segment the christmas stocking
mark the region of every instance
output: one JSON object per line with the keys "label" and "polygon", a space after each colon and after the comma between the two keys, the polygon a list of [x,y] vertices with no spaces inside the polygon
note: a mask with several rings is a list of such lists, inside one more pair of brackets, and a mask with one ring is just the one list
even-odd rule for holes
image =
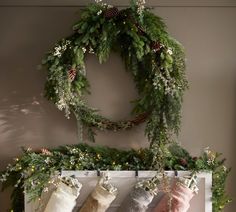
{"label": "christmas stocking", "polygon": [[159,184],[159,180],[158,176],[155,176],[155,177],[149,180],[143,181],[136,184],[136,185],[129,195],[122,204],[121,206],[118,210],[118,212],[145,212],[148,208],[148,206],[152,201],[156,193],[157,189],[157,185]]}
{"label": "christmas stocking", "polygon": [[174,185],[170,194],[165,194],[154,210],[153,212],[170,212],[168,211],[175,212],[187,212],[190,206],[190,201],[194,195],[194,193],[197,193],[198,189],[196,185],[197,184],[196,180],[196,176],[193,176],[189,179],[179,178],[179,179],[175,181]]}
{"label": "christmas stocking", "polygon": [[109,182],[109,178],[107,173],[104,173],[102,177],[99,181],[94,190],[89,196],[82,207],[79,211],[82,212],[105,212],[109,207],[112,202],[116,197],[118,192],[117,193],[117,188],[116,188],[111,184]]}
{"label": "christmas stocking", "polygon": [[72,212],[72,211],[76,204],[76,200],[79,195],[80,190],[82,186],[78,181],[77,179],[70,177],[64,177],[59,183],[56,190],[53,192],[45,209],[44,212]]}

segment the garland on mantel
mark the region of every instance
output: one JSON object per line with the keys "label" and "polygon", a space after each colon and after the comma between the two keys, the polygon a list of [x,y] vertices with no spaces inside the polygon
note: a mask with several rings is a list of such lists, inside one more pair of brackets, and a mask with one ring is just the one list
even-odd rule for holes
{"label": "garland on mantel", "polygon": [[[69,118],[72,112],[86,131],[90,139],[94,141],[95,130],[109,130],[116,131],[129,129],[147,120],[145,132],[150,142],[150,148],[154,154],[160,156],[165,144],[169,143],[173,134],[177,134],[180,126],[181,108],[183,94],[187,86],[187,81],[185,75],[185,58],[183,49],[180,43],[175,40],[167,33],[165,25],[159,17],[151,13],[149,9],[144,7],[144,1],[138,0],[132,0],[129,8],[119,10],[115,7],[103,3],[99,1],[86,7],[81,13],[81,18],[73,27],[74,33],[56,43],[53,49],[46,56],[43,62],[48,71],[48,75],[45,90],[46,97],[54,103],[59,110],[64,110],[67,118]],[[132,75],[139,94],[139,98],[133,101],[134,105],[133,112],[134,118],[130,120],[113,121],[99,114],[97,110],[88,106],[84,99],[84,94],[89,92],[89,82],[86,76],[85,58],[89,54],[94,54],[98,59],[100,63],[105,62],[109,57],[111,51],[118,52],[121,56],[126,66],[126,70]]]}
{"label": "garland on mantel", "polygon": [[[129,150],[121,150],[98,146],[92,147],[85,144],[77,144],[79,145],[67,146],[63,146],[56,149],[43,149],[37,152],[35,152],[30,149],[23,149],[23,154],[20,158],[16,158],[14,164],[9,164],[5,172],[1,172],[0,179],[3,183],[4,188],[10,186],[14,186],[14,190],[12,194],[12,211],[17,212],[22,212],[24,207],[23,188],[31,200],[35,200],[41,197],[41,194],[48,191],[48,188],[53,181],[51,180],[52,176],[60,175],[61,170],[156,170],[150,161],[152,156],[149,149]],[[225,205],[231,201],[231,200],[226,193],[225,188],[226,179],[230,171],[224,164],[225,160],[220,158],[220,154],[213,152],[207,148],[200,157],[193,157],[183,148],[176,144],[172,144],[168,149],[164,165],[165,170],[189,170],[194,172],[207,171],[212,171],[213,177],[213,185],[212,189],[213,195],[213,212],[218,212],[223,211]]]}

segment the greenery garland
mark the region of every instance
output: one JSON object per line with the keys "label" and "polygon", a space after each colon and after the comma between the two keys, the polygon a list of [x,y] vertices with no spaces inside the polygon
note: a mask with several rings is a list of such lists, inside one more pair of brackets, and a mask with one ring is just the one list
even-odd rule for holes
{"label": "greenery garland", "polygon": [[[97,3],[91,4],[82,11],[81,18],[73,27],[74,33],[66,38],[64,38],[55,45],[52,51],[47,54],[43,62],[48,71],[48,75],[45,90],[46,97],[54,103],[58,109],[63,110],[68,118],[72,112],[87,131],[90,138],[94,141],[95,129],[104,130],[112,130],[114,131],[128,129],[147,120],[146,133],[150,142],[150,147],[156,156],[164,144],[169,143],[171,135],[178,133],[180,125],[181,107],[184,90],[187,88],[187,81],[185,75],[185,58],[183,49],[181,45],[167,33],[165,25],[161,19],[144,7],[144,1],[139,1],[132,0],[130,8],[119,10],[115,7],[97,1]],[[86,77],[85,59],[87,54],[95,54],[101,63],[106,61],[109,57],[111,51],[119,52],[125,64],[126,68],[132,75],[140,97],[134,101],[134,106],[133,111],[135,118],[131,120],[112,121],[98,114],[97,110],[88,106],[83,97],[86,92],[89,93],[89,83]]]}
{"label": "greenery garland", "polygon": [[[2,172],[0,176],[0,181],[2,181],[4,188],[11,185],[15,188],[12,195],[12,210],[15,212],[22,212],[24,207],[23,194],[24,187],[30,199],[33,200],[40,198],[43,192],[47,192],[47,188],[51,178],[57,173],[59,174],[61,170],[156,170],[150,161],[152,156],[149,149],[129,150],[120,150],[106,147],[96,146],[92,147],[85,144],[77,144],[79,145],[65,146],[50,150],[45,149],[35,152],[30,149],[23,149],[23,154],[20,158],[16,158],[14,163],[8,165],[6,171]],[[183,148],[176,144],[172,144],[168,149],[164,165],[165,170],[189,170],[194,172],[205,171],[212,171],[213,177],[213,185],[212,189],[213,195],[213,212],[218,212],[223,210],[226,204],[230,202],[231,200],[226,193],[225,188],[226,179],[230,171],[231,170],[224,166],[224,159],[222,160],[219,154],[207,149],[203,153],[200,157],[193,157]]]}

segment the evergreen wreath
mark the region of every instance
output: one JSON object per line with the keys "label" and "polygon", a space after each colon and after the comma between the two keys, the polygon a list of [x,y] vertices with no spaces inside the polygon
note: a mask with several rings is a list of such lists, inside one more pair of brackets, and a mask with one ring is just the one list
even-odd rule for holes
{"label": "evergreen wreath", "polygon": [[[74,33],[66,38],[59,41],[55,46],[52,51],[48,53],[42,63],[47,66],[48,74],[45,89],[45,96],[55,104],[59,110],[64,110],[67,118],[72,112],[81,124],[87,131],[89,138],[94,141],[94,129],[103,130],[111,130],[115,131],[128,129],[145,121],[147,121],[145,132],[150,142],[150,147],[156,154],[165,144],[169,143],[171,135],[177,134],[180,126],[181,108],[183,94],[187,86],[187,81],[185,75],[185,58],[183,49],[181,45],[167,33],[165,25],[161,19],[149,11],[149,9],[144,7],[144,2],[132,0],[130,8],[119,10],[115,7],[99,2],[90,5],[83,10],[81,14],[81,18],[73,27]],[[89,93],[89,82],[86,76],[86,70],[84,60],[87,54],[96,54],[100,63],[105,62],[109,57],[111,51],[119,52],[125,64],[126,68],[132,75],[140,97],[134,101],[134,106],[133,110],[134,118],[130,120],[113,121],[100,115],[97,110],[88,106],[83,97],[85,93]]]}

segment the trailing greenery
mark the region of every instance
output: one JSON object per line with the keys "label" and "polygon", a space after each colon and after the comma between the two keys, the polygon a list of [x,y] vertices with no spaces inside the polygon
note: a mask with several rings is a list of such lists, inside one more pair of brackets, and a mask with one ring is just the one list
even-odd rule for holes
{"label": "trailing greenery", "polygon": [[[59,110],[64,110],[68,118],[72,112],[87,131],[90,138],[94,141],[95,129],[102,130],[112,130],[114,131],[128,129],[147,120],[146,133],[150,142],[150,146],[155,156],[163,151],[159,147],[170,142],[171,135],[178,133],[180,125],[181,107],[183,94],[187,86],[187,81],[185,75],[185,58],[183,49],[181,45],[167,33],[165,25],[161,19],[145,8],[142,1],[136,1],[132,0],[130,8],[119,10],[112,6],[101,3],[95,3],[88,6],[82,11],[80,20],[73,27],[74,33],[56,43],[52,51],[47,54],[43,62],[48,71],[47,81],[45,87],[45,96],[54,103]],[[133,111],[135,118],[131,120],[112,121],[98,114],[97,110],[88,106],[83,97],[84,93],[89,93],[89,83],[86,77],[86,69],[84,61],[88,53],[96,55],[101,64],[105,62],[109,57],[111,51],[118,52],[122,57],[127,69],[132,75],[139,94],[139,98],[133,101],[134,105]]]}
{"label": "trailing greenery", "polygon": [[[77,144],[79,145],[63,146],[53,150],[43,149],[37,152],[34,152],[29,149],[24,149],[23,154],[20,158],[16,158],[14,163],[8,165],[6,171],[2,172],[0,176],[1,181],[3,182],[4,188],[11,185],[15,188],[12,195],[12,211],[19,212],[23,211],[24,202],[22,197],[23,193],[23,189],[24,187],[31,200],[34,200],[40,197],[49,183],[52,176],[59,175],[61,170],[157,170],[152,166],[151,159],[152,155],[149,149],[129,150],[120,150],[106,147],[96,146],[92,147],[85,144]],[[224,159],[222,160],[219,154],[206,149],[200,157],[193,157],[183,148],[176,144],[172,144],[168,148],[166,160],[164,161],[165,165],[165,170],[192,170],[193,172],[206,171],[212,171],[213,177],[213,185],[212,189],[213,193],[213,211],[216,212],[222,211],[226,204],[230,202],[230,200],[225,191],[225,182],[230,170],[224,166]]]}

